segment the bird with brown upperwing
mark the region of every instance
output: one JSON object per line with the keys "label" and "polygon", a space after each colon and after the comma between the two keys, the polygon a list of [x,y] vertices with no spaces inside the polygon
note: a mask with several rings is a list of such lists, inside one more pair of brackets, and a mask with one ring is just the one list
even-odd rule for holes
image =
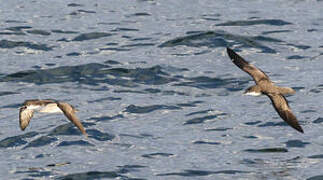
{"label": "bird with brown upperwing", "polygon": [[49,99],[41,100],[35,99],[31,99],[33,100],[26,100],[20,108],[19,113],[19,121],[21,130],[25,130],[25,129],[29,124],[30,121],[33,116],[34,112],[36,111],[44,113],[63,113],[82,133],[83,134],[87,136],[87,134],[82,124],[78,118],[75,114],[76,110],[73,106],[67,103],[60,101],[53,100]]}
{"label": "bird with brown upperwing", "polygon": [[304,132],[302,128],[299,124],[297,119],[292,112],[284,95],[290,94],[294,94],[296,92],[292,88],[286,87],[279,87],[275,85],[263,71],[259,69],[255,66],[249,63],[231,49],[227,48],[228,55],[234,64],[247,73],[252,77],[256,84],[256,85],[250,87],[245,91],[244,95],[249,95],[258,96],[263,94],[267,95],[270,99],[275,109],[281,118],[289,125],[298,131],[302,133]]}

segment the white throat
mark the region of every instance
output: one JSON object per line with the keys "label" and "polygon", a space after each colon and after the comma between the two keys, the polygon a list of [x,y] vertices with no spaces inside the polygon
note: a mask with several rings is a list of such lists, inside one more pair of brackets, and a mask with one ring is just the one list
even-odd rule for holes
{"label": "white throat", "polygon": [[263,94],[259,92],[255,92],[254,91],[250,92],[244,93],[244,95],[255,96],[260,96]]}

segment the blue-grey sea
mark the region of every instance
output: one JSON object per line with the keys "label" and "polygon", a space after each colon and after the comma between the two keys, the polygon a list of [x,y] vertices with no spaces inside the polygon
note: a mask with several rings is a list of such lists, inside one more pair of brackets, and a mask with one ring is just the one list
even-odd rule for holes
{"label": "blue-grey sea", "polygon": [[[35,0],[31,1],[11,0],[0,3],[0,10],[0,128],[0,179],[40,179],[79,180],[102,179],[139,180],[189,179],[194,180],[255,180],[262,179],[285,180],[323,180],[323,27],[323,0],[317,0],[176,0],[109,0],[49,1]],[[230,47],[251,63],[263,70],[277,85],[291,87],[296,90],[296,94],[286,97],[293,112],[306,133],[299,133],[284,122],[273,108],[268,97],[243,96],[244,89],[254,84],[253,79],[231,62],[226,53],[226,47]],[[84,136],[61,114],[46,114],[36,113],[25,131],[19,129],[19,108],[26,99],[55,99],[70,103],[78,109],[77,114],[90,136]]]}

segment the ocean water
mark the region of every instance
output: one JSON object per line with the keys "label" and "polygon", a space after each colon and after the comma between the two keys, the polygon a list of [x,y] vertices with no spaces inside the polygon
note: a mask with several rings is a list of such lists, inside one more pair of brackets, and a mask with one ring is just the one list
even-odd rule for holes
{"label": "ocean water", "polygon": [[[23,1],[13,0],[0,4],[0,63],[0,116],[1,120],[0,139],[0,169],[1,179],[159,179],[285,179],[313,180],[323,179],[323,115],[322,111],[323,91],[323,18],[322,13],[323,1],[319,0],[227,1],[156,0],[94,1]],[[247,60],[263,70],[277,85],[293,87],[297,94],[287,97],[290,106],[306,133],[300,134],[282,121],[266,96],[258,97],[243,96],[244,89],[254,84],[252,78],[233,64],[227,56],[226,47],[232,48]],[[26,99],[45,99],[49,98],[68,102],[79,110],[78,115],[90,137],[83,136],[62,114],[36,114],[24,132],[19,129],[18,109]]]}

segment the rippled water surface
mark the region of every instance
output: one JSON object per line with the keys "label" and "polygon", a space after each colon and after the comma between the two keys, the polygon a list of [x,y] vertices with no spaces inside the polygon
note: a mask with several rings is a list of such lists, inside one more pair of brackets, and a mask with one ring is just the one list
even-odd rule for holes
{"label": "rippled water surface", "polygon": [[[323,0],[261,1],[248,0],[212,1],[168,0],[82,1],[22,1],[12,0],[1,4],[0,33],[0,98],[0,116],[1,120],[0,141],[0,171],[2,179],[300,179],[323,180],[323,115],[322,111],[323,91]],[[293,87],[297,94],[287,97],[294,113],[300,121],[305,133],[299,133],[284,123],[273,108],[268,97],[241,96],[245,89],[254,84],[252,78],[235,66],[226,55],[225,47],[231,47],[249,61],[262,69],[279,85]],[[79,116],[89,135],[87,139],[61,114],[36,114],[25,131],[19,130],[18,109],[25,99],[56,99],[68,102],[77,107]]]}

